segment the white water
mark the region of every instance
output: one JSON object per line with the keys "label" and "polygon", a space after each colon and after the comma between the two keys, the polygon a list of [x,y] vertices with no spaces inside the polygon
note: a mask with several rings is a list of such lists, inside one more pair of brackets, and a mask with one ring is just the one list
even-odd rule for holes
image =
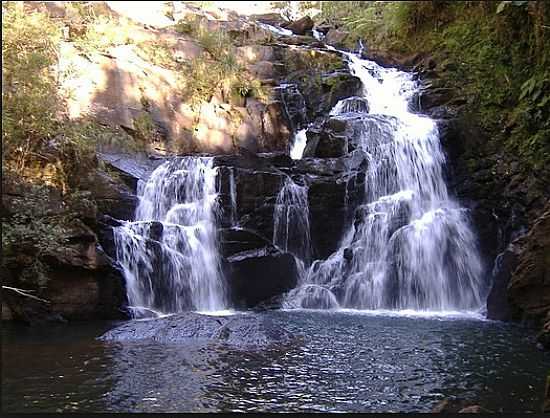
{"label": "white water", "polygon": [[129,304],[135,317],[150,314],[160,315],[188,310],[211,311],[221,311],[227,308],[224,283],[221,272],[218,252],[215,221],[217,208],[217,195],[215,187],[216,170],[212,164],[214,159],[203,157],[187,157],[170,160],[158,167],[146,183],[140,183],[138,192],[140,202],[136,210],[135,222],[128,222],[114,229],[114,235],[118,260],[123,267]]}
{"label": "white water", "polygon": [[369,163],[366,174],[365,202],[356,210],[356,219],[343,238],[337,251],[326,260],[315,261],[298,287],[288,294],[286,307],[333,309],[348,308],[369,310],[470,311],[480,308],[483,301],[481,277],[482,266],[477,250],[475,237],[470,228],[466,212],[449,195],[443,176],[444,155],[441,148],[437,126],[430,118],[408,112],[408,102],[418,87],[410,74],[393,69],[382,68],[372,61],[363,60],[353,54],[342,53],[348,60],[351,72],[361,79],[367,108],[349,99],[338,103],[331,113],[334,117],[348,119],[353,128],[355,145],[365,153]]}
{"label": "white water", "polygon": [[290,150],[290,157],[293,159],[301,159],[303,155],[307,142],[307,138],[306,133],[307,129],[302,129],[294,134],[294,138]]}
{"label": "white water", "polygon": [[297,184],[288,176],[277,197],[274,213],[274,223],[273,244],[283,251],[291,253],[307,266],[311,258],[308,195],[308,188]]}
{"label": "white water", "polygon": [[274,26],[266,23],[260,22],[256,22],[256,24],[263,28],[272,32],[280,36],[292,36],[293,32],[290,30],[279,27]]}

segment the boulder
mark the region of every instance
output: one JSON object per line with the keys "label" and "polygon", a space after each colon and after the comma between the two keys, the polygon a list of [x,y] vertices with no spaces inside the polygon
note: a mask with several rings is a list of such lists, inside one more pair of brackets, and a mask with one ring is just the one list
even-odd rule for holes
{"label": "boulder", "polygon": [[232,298],[237,308],[251,308],[262,302],[284,293],[296,287],[298,273],[295,258],[290,254],[281,252],[271,245],[263,248],[240,252],[228,257],[225,262],[226,275]]}
{"label": "boulder", "polygon": [[110,176],[106,173],[99,170],[95,170],[86,177],[86,180],[81,183],[83,187],[91,192],[91,197],[96,203],[98,212],[121,220],[133,220],[135,211],[139,201],[134,192],[125,183]]}
{"label": "boulder", "polygon": [[249,251],[271,245],[271,242],[255,233],[254,231],[247,229],[232,227],[234,228],[225,228],[220,231],[220,239],[221,253],[222,257],[228,258],[238,253],[245,251]]}
{"label": "boulder", "polygon": [[360,90],[362,85],[360,79],[352,75],[346,70],[340,70],[320,75],[318,82],[314,83],[301,83],[299,87],[305,99],[308,111],[312,116],[312,120],[316,117],[322,117],[329,113],[340,100],[356,95]]}
{"label": "boulder", "polygon": [[229,345],[235,348],[252,349],[265,348],[274,345],[285,345],[293,342],[294,337],[289,333],[264,316],[245,314],[240,314],[229,316],[212,316],[189,312],[183,312],[166,317],[143,321],[132,321],[110,330],[98,338],[103,341],[116,342],[139,341],[148,340],[163,344],[208,343],[221,343]]}
{"label": "boulder", "polygon": [[348,32],[335,29],[331,28],[326,34],[326,36],[324,40],[326,44],[333,46],[337,48],[339,47],[343,47],[344,45],[345,40],[348,38],[349,34]]}
{"label": "boulder", "polygon": [[309,128],[306,132],[307,141],[303,156],[306,157],[329,158],[341,157],[349,152],[348,134],[346,134],[346,125],[345,121],[335,118],[331,118],[321,125],[315,125]]}
{"label": "boulder", "polygon": [[304,35],[313,29],[314,23],[310,16],[306,15],[298,20],[291,22],[284,27],[289,30],[298,35]]}

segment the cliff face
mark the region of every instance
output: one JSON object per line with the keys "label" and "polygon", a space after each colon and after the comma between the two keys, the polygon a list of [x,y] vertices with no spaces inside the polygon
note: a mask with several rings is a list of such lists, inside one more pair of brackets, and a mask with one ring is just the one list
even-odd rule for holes
{"label": "cliff face", "polygon": [[[288,152],[291,130],[315,117],[314,112],[321,107],[329,109],[341,98],[355,93],[359,81],[349,74],[336,54],[318,52],[306,46],[319,44],[312,36],[278,37],[256,22],[230,12],[209,13],[190,6],[171,11],[171,18],[149,19],[147,25],[123,16],[124,11],[104,3],[92,4],[95,19],[93,25],[65,3],[31,3],[24,7],[41,11],[64,27],[56,70],[60,94],[64,99],[66,118],[76,122],[84,120],[105,128],[93,130],[89,134],[110,136],[98,146],[102,152],[82,162],[62,150],[63,136],[56,137],[38,159],[26,167],[22,177],[8,171],[3,172],[2,220],[11,232],[7,238],[13,252],[3,265],[6,286],[29,291],[43,301],[27,297],[12,289],[4,289],[3,316],[26,321],[120,318],[127,315],[124,281],[116,258],[112,230],[122,220],[132,220],[137,202],[137,187],[161,161],[159,157],[195,153],[244,154],[232,163],[220,162],[222,173],[225,165],[235,172],[244,216],[256,231],[252,236],[255,246],[265,246],[271,237],[273,203],[282,184],[283,174],[275,165],[257,160],[246,163],[248,155],[265,152]],[[239,297],[244,307],[274,295],[267,285],[258,289],[259,295]],[[239,271],[257,270],[259,261],[229,263],[227,267],[237,276]],[[287,259],[275,253],[263,258],[281,268],[292,269]],[[237,237],[238,248],[224,250],[228,258],[245,248],[251,236]],[[142,151],[123,148],[119,142],[143,141]],[[296,83],[306,83],[303,96],[296,92]],[[111,29],[124,34],[122,41],[112,34]],[[69,161],[72,167],[70,174],[63,171]],[[175,22],[184,22],[179,31],[174,28]],[[68,174],[65,182],[59,182],[60,174]],[[327,193],[327,187],[319,187],[319,193]],[[234,68],[228,73],[223,65]],[[310,112],[304,115],[304,104]]]}
{"label": "cliff face", "polygon": [[[189,27],[179,32],[169,25],[147,26],[133,22],[126,41],[101,50],[81,48],[77,41],[81,23],[62,5],[41,5],[53,19],[62,19],[68,28],[60,49],[61,90],[67,93],[67,112],[71,119],[91,118],[99,123],[146,139],[145,154],[131,153],[121,154],[115,146],[106,146],[90,166],[81,166],[74,176],[71,187],[86,192],[87,209],[68,204],[67,196],[54,191],[44,198],[3,176],[3,223],[24,211],[23,195],[42,203],[44,211],[31,215],[49,225],[54,217],[61,225],[59,244],[40,254],[34,246],[25,249],[5,267],[8,285],[36,290],[38,295],[50,301],[47,306],[10,291],[4,292],[13,317],[30,321],[45,317],[75,319],[124,317],[125,292],[121,273],[114,259],[112,228],[120,220],[131,220],[137,203],[137,186],[162,160],[145,158],[193,153],[240,154],[218,158],[222,185],[221,206],[229,206],[229,175],[235,175],[241,221],[252,233],[235,232],[227,220],[222,221],[224,250],[229,274],[237,277],[240,271],[257,272],[261,257],[288,272],[296,268],[268,245],[272,236],[274,203],[286,175],[291,172],[315,177],[310,186],[310,210],[314,255],[324,258],[333,251],[334,237],[340,235],[348,194],[358,200],[361,180],[349,191],[341,167],[359,163],[346,155],[348,151],[330,139],[340,136],[339,127],[322,118],[338,100],[355,95],[359,81],[348,73],[339,56],[314,50],[320,43],[311,36],[276,36],[257,23],[231,13],[211,14],[192,8],[178,10],[170,21],[175,23],[185,16],[200,16],[201,22],[211,33],[228,32],[234,58],[250,87],[238,93],[222,84],[216,89],[188,84],[195,77],[206,80],[220,62],[215,49]],[[470,114],[460,91],[453,82],[455,68],[424,54],[390,54],[378,52],[368,55],[378,62],[417,72],[425,87],[413,106],[437,120],[448,159],[448,184],[464,205],[469,208],[478,233],[492,289],[488,303],[489,318],[543,321],[550,309],[548,297],[548,200],[550,196],[549,179],[526,168],[520,157],[503,149],[498,139],[508,133],[482,130],[475,115]],[[314,121],[305,155],[324,159],[316,162],[293,162],[285,155],[249,157],[260,152],[288,152],[291,131]],[[247,283],[236,283],[234,291],[243,307],[258,303],[258,295],[246,294]],[[231,258],[237,254],[266,247],[270,250],[244,263]],[[36,260],[48,267],[43,284],[32,279]],[[41,162],[36,170],[44,175],[62,157],[52,150],[52,163]],[[266,300],[282,290],[259,285],[257,292]],[[209,91],[197,104],[189,96],[189,91]],[[548,347],[548,321],[539,340]],[[102,5],[103,13],[110,16],[120,13]],[[334,32],[328,41],[338,43]],[[200,64],[199,69],[184,64]],[[293,287],[287,281],[281,288]]]}

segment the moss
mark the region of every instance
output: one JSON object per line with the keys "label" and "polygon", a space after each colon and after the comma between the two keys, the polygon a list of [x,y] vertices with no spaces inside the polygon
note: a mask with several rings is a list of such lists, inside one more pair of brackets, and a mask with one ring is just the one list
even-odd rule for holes
{"label": "moss", "polygon": [[354,12],[336,19],[352,32],[347,41],[352,48],[358,39],[363,39],[368,50],[381,50],[399,55],[419,52],[431,56],[437,64],[436,71],[446,85],[457,89],[465,101],[464,108],[475,116],[477,124],[490,134],[487,149],[504,150],[510,155],[518,155],[526,169],[546,170],[550,168],[549,140],[550,136],[550,77],[548,69],[550,62],[550,34],[547,29],[550,18],[550,6],[544,2],[513,2],[499,11],[499,2],[464,2],[434,1],[430,2],[365,2],[361,5],[354,4]]}

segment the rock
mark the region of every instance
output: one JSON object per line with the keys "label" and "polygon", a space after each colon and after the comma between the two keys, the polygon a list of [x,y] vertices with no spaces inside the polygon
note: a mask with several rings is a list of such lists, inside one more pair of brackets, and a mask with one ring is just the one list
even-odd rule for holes
{"label": "rock", "polygon": [[550,348],[550,310],[549,313],[547,313],[545,321],[541,331],[538,333],[537,338],[538,343],[543,347],[543,349],[549,350]]}
{"label": "rock", "polygon": [[228,258],[240,252],[261,248],[271,245],[271,242],[258,235],[252,230],[239,228],[227,228],[222,230],[220,234],[221,236],[220,241],[222,257]]}
{"label": "rock", "polygon": [[135,210],[138,204],[138,199],[134,192],[124,183],[120,180],[117,181],[106,173],[95,169],[81,184],[83,188],[90,190],[91,196],[96,203],[99,213],[107,215],[120,220],[133,220]]}
{"label": "rock", "polygon": [[340,70],[321,75],[318,83],[301,84],[300,89],[305,99],[308,113],[312,115],[312,120],[316,117],[325,117],[336,104],[340,100],[356,95],[359,91],[361,87],[361,83],[360,79],[352,75],[347,70]]}
{"label": "rock", "polygon": [[430,109],[437,106],[441,106],[447,104],[453,97],[455,93],[454,89],[448,88],[437,88],[435,89],[426,89],[422,90],[418,99],[419,106],[419,110],[422,111]]}
{"label": "rock", "polygon": [[237,253],[226,259],[225,267],[226,275],[232,298],[238,308],[251,308],[262,302],[293,289],[296,285],[298,273],[294,257],[290,254],[281,252],[272,246]]}
{"label": "rock", "polygon": [[324,40],[326,44],[336,47],[336,48],[344,46],[344,42],[347,38],[349,34],[348,32],[343,31],[335,29],[330,29],[327,33],[325,38]]}
{"label": "rock", "polygon": [[250,64],[254,64],[261,61],[275,61],[277,58],[277,54],[275,46],[261,45],[246,45],[235,48],[235,54],[237,59],[241,64],[245,65]]}
{"label": "rock", "polygon": [[340,102],[339,106],[338,113],[368,113],[370,109],[370,106],[367,99],[362,97],[349,97],[351,98],[344,99]]}
{"label": "rock", "polygon": [[507,321],[512,319],[512,312],[507,299],[507,289],[512,273],[518,265],[518,250],[517,246],[510,244],[507,249],[496,258],[492,276],[493,283],[487,299],[487,319]]}
{"label": "rock", "polygon": [[146,181],[154,170],[165,161],[161,159],[156,160],[148,158],[144,155],[136,154],[130,154],[107,152],[98,153],[98,159],[107,165],[109,169],[114,170],[116,174],[131,190],[135,194],[137,194],[137,188],[139,180]]}
{"label": "rock", "polygon": [[543,214],[536,220],[526,236],[520,240],[520,247],[518,255],[518,265],[512,275],[508,288],[509,301],[513,309],[516,309],[523,319],[533,319],[541,322],[550,310],[550,203],[545,206]]}
{"label": "rock", "polygon": [[307,141],[303,156],[307,157],[311,156],[319,158],[334,158],[343,156],[349,152],[348,143],[348,137],[344,134],[338,134],[328,127],[325,129],[317,130],[313,128],[306,131]]}
{"label": "rock", "polygon": [[445,399],[436,404],[432,411],[434,413],[457,413],[462,410],[468,407],[469,401],[464,399],[456,398],[451,399]]}
{"label": "rock", "polygon": [[284,106],[283,107],[288,124],[291,128],[291,130],[295,132],[299,130],[308,123],[308,118],[306,106],[304,97],[296,84],[283,84],[276,89],[280,95],[280,99]]}
{"label": "rock", "polygon": [[270,320],[259,315],[246,315],[240,314],[229,316],[212,316],[189,312],[173,314],[168,317],[142,321],[132,321],[110,330],[98,338],[103,341],[123,342],[132,341],[150,340],[163,344],[208,343],[224,343],[237,348],[256,349],[265,348],[274,345],[285,345],[291,343],[295,337],[275,324]]}
{"label": "rock", "polygon": [[361,175],[363,178],[358,178],[356,182],[348,182],[348,178],[318,178],[312,179],[308,194],[308,198],[310,218],[311,241],[315,258],[325,259],[336,250],[340,239],[343,235],[346,224],[349,214],[353,209],[355,204],[361,199],[364,188],[364,175]]}
{"label": "rock", "polygon": [[310,17],[306,15],[298,20],[285,25],[285,28],[289,30],[298,35],[305,35],[307,31],[311,31],[314,25],[313,21]]}
{"label": "rock", "polygon": [[252,20],[253,20],[275,26],[279,26],[286,22],[285,21],[282,17],[280,13],[264,13],[262,14],[253,14],[248,17]]}
{"label": "rock", "polygon": [[458,413],[483,413],[485,414],[489,413],[493,413],[493,411],[491,411],[482,407],[479,405],[474,405],[466,407],[458,411]]}
{"label": "rock", "polygon": [[546,384],[544,402],[542,410],[543,413],[547,413],[550,412],[550,375],[548,375],[546,379]]}

